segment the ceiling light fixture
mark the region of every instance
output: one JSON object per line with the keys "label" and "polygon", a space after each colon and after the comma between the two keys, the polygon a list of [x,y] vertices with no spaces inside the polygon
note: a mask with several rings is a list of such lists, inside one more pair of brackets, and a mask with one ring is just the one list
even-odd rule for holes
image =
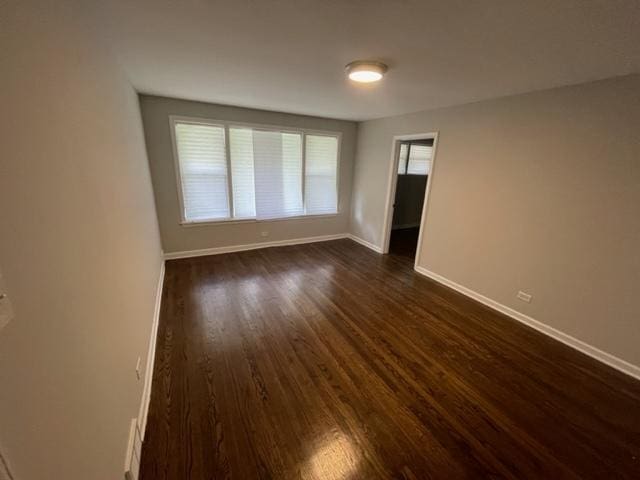
{"label": "ceiling light fixture", "polygon": [[365,61],[359,60],[347,64],[345,68],[349,78],[354,81],[364,83],[370,83],[380,81],[388,68],[384,63],[373,61]]}

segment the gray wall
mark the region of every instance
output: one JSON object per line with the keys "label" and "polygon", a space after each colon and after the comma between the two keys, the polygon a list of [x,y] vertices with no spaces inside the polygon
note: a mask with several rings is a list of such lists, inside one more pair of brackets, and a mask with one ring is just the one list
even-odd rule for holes
{"label": "gray wall", "polygon": [[[549,90],[466,105],[360,123],[352,202],[352,233],[379,246],[382,242],[384,207],[392,139],[394,135],[440,131],[435,166],[419,265],[636,365],[640,365],[640,205],[640,76],[636,75],[571,87]],[[514,297],[520,289],[533,295],[532,304],[522,303]]]}
{"label": "gray wall", "polygon": [[420,224],[422,209],[423,205],[427,180],[427,175],[398,175],[392,223],[392,227],[405,227]]}
{"label": "gray wall", "polygon": [[155,293],[161,265],[161,251],[137,96],[95,34],[96,24],[84,10],[87,4],[62,0],[51,2],[9,0],[3,3],[0,33],[0,92],[3,114],[0,118],[0,264],[17,317],[0,332],[0,444],[17,480],[113,480],[122,478],[130,419],[137,416],[143,385],[133,372],[139,355],[143,360],[143,373],[153,316]]}
{"label": "gray wall", "polygon": [[[345,233],[349,230],[351,187],[356,134],[356,123],[343,121],[258,110],[142,95],[140,99],[146,140],[163,247],[166,253],[298,238]],[[180,221],[180,211],[169,122],[169,115],[179,115],[221,120],[342,132],[342,141],[339,176],[340,183],[339,196],[339,214],[335,216],[285,220],[181,226]],[[260,236],[263,231],[269,232],[267,237]]]}

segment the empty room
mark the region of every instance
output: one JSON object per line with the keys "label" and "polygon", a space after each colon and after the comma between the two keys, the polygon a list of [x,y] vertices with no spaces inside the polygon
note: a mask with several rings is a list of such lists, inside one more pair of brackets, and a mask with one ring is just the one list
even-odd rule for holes
{"label": "empty room", "polygon": [[0,342],[0,480],[209,480],[640,479],[640,3],[636,0],[394,0],[6,0],[0,3]]}

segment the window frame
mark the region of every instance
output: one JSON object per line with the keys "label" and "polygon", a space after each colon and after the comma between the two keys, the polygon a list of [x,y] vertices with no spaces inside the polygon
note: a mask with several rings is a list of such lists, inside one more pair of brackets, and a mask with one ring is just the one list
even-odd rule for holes
{"label": "window frame", "polygon": [[[341,211],[340,182],[342,138],[342,132],[325,130],[300,128],[270,124],[260,124],[247,122],[211,119],[206,118],[177,115],[169,115],[169,125],[174,163],[174,169],[180,213],[180,225],[186,227],[194,226],[284,221],[290,220],[333,217],[339,215]],[[250,128],[250,129],[301,135],[301,156],[302,160],[301,177],[301,188],[303,207],[306,212],[305,190],[306,186],[306,135],[326,136],[337,139],[336,179],[336,212],[325,214],[308,214],[267,219],[249,218],[233,218],[233,198],[229,132],[229,128]],[[225,150],[227,170],[227,192],[230,217],[215,219],[189,220],[185,218],[185,211],[181,172],[175,129],[177,123],[212,126],[224,129]]]}

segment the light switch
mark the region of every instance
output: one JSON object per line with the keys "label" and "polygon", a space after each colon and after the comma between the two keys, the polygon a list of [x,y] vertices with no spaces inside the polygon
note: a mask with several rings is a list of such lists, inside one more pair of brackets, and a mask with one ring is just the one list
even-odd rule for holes
{"label": "light switch", "polygon": [[14,315],[12,304],[7,292],[6,286],[1,271],[0,274],[0,330],[2,329],[13,319]]}

